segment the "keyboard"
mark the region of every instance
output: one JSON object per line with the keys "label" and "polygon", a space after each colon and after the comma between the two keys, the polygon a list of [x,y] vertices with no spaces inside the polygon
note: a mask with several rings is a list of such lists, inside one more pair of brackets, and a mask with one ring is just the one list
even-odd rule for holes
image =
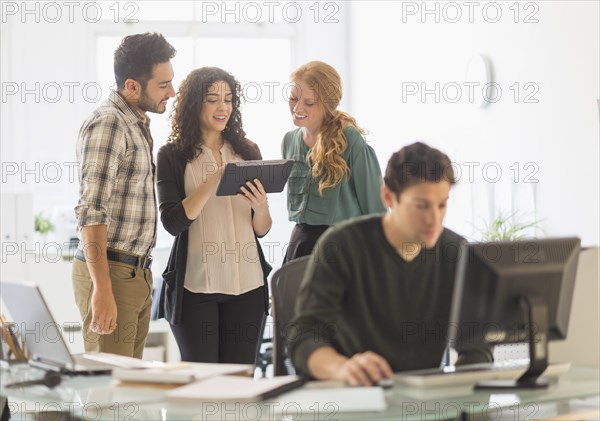
{"label": "keyboard", "polygon": [[[520,377],[527,369],[530,361],[526,359],[520,359],[518,360],[507,360],[498,362],[458,366],[452,366],[441,368],[418,370],[397,373],[394,377],[396,383],[419,387],[445,387],[459,385],[475,384],[480,381],[493,380],[514,380]],[[554,377],[565,373],[569,370],[571,363],[550,363],[542,376]]]}

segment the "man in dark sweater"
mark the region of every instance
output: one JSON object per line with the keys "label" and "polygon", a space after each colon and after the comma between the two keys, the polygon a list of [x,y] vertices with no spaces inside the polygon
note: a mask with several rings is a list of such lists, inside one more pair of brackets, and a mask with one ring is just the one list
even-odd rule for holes
{"label": "man in dark sweater", "polygon": [[[382,188],[382,199],[390,211],[382,216],[360,218],[330,228],[319,241],[311,257],[298,297],[293,323],[294,335],[289,335],[288,344],[294,365],[301,372],[318,379],[340,379],[352,385],[372,385],[398,371],[439,367],[446,345],[446,336],[458,251],[464,238],[442,226],[451,187],[456,182],[450,159],[445,154],[422,143],[414,143],[396,152],[389,160]],[[491,360],[491,355],[484,351],[480,360]]]}

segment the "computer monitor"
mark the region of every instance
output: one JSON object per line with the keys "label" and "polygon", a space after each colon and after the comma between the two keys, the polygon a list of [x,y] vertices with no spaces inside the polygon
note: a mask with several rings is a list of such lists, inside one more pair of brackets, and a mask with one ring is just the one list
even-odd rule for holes
{"label": "computer monitor", "polygon": [[449,345],[458,350],[469,350],[491,345],[521,342],[529,342],[530,368],[513,384],[505,386],[524,388],[544,387],[546,383],[539,377],[548,366],[548,340],[565,339],[567,334],[580,247],[580,238],[557,238],[553,239],[537,239],[508,242],[464,243],[459,256],[448,331]]}

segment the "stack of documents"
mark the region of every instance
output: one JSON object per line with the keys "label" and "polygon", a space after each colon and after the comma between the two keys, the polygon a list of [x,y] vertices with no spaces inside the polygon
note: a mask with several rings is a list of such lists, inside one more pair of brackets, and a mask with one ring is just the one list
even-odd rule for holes
{"label": "stack of documents", "polygon": [[113,378],[121,381],[134,382],[185,384],[215,376],[222,375],[247,375],[252,372],[253,366],[248,364],[227,364],[205,363],[177,363],[173,364],[164,364],[156,367],[143,369],[127,368],[117,368],[112,371]]}
{"label": "stack of documents", "polygon": [[114,354],[101,352],[90,352],[88,353],[78,354],[78,357],[85,360],[90,360],[105,364],[114,367],[118,367],[130,369],[138,369],[156,367],[164,366],[165,364],[161,362],[154,362],[142,360],[136,358]]}

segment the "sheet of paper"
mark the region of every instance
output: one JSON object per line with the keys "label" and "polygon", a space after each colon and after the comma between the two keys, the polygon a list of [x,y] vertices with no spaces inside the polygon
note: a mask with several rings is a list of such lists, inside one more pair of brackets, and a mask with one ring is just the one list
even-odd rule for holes
{"label": "sheet of paper", "polygon": [[302,411],[302,413],[310,413],[318,408],[322,416],[328,415],[332,419],[336,419],[335,413],[348,412],[371,412],[384,411],[387,407],[384,391],[381,387],[347,387],[325,388],[310,388],[307,387],[295,390],[268,401],[275,403],[274,407],[276,412],[292,406]]}

